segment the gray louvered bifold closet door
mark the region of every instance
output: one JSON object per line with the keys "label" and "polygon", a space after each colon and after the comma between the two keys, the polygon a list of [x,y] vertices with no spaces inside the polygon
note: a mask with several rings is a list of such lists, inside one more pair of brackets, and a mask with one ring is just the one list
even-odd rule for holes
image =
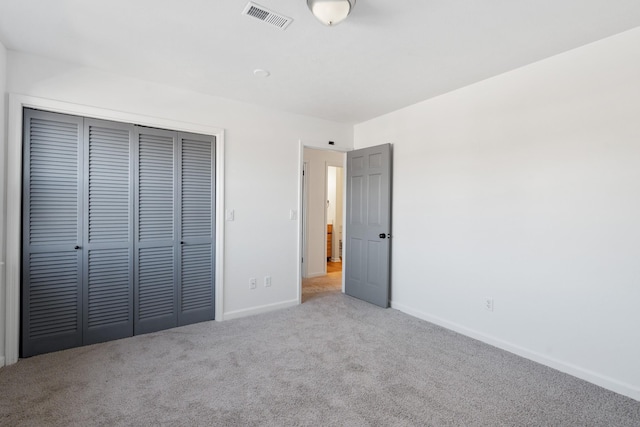
{"label": "gray louvered bifold closet door", "polygon": [[214,318],[214,157],[215,139],[210,137],[26,109],[24,113],[24,153],[22,311],[22,357],[160,330]]}
{"label": "gray louvered bifold closet door", "polygon": [[212,137],[179,133],[178,138],[180,149],[180,178],[179,182],[180,196],[180,222],[181,246],[178,265],[179,275],[178,305],[179,309],[178,324],[182,325],[214,319],[213,257],[214,253],[213,212],[214,188],[213,184],[214,144]]}
{"label": "gray louvered bifold closet door", "polygon": [[24,114],[23,212],[22,337],[22,357],[78,346],[82,341],[82,277],[82,202],[81,178],[82,172],[82,118],[25,109]]}
{"label": "gray louvered bifold closet door", "polygon": [[86,176],[85,199],[88,207],[85,214],[84,253],[84,345],[133,335],[133,158],[132,153],[133,125],[85,119],[85,140],[88,147],[85,151]]}
{"label": "gray louvered bifold closet door", "polygon": [[177,323],[177,270],[176,266],[179,243],[176,238],[177,194],[177,146],[176,133],[163,130],[138,127],[136,131],[137,158],[136,183],[136,203],[138,210],[135,221],[136,244],[135,249],[135,268],[136,276],[134,296],[135,317],[134,324],[134,334],[140,334],[175,327]]}

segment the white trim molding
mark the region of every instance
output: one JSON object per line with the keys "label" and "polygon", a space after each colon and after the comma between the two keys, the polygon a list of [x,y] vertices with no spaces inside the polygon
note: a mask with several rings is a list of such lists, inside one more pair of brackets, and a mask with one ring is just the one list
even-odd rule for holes
{"label": "white trim molding", "polygon": [[42,98],[9,93],[8,120],[7,161],[6,268],[6,290],[5,347],[4,362],[9,365],[17,362],[19,353],[20,317],[20,278],[21,228],[22,158],[23,108],[30,108],[94,118],[209,135],[216,137],[216,222],[214,226],[216,231],[215,282],[215,320],[222,320],[224,311],[224,271],[224,129],[205,125],[118,111]]}
{"label": "white trim molding", "polygon": [[293,300],[287,301],[244,309],[228,312],[224,314],[224,320],[230,320],[255,315],[283,309],[288,308],[299,305],[298,298]]}

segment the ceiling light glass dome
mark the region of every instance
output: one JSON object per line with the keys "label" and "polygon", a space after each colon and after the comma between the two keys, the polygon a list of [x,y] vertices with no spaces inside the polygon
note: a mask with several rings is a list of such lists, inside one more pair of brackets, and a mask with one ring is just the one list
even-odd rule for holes
{"label": "ceiling light glass dome", "polygon": [[314,15],[319,21],[328,26],[333,26],[343,21],[348,16],[355,4],[356,0],[307,0],[308,6]]}

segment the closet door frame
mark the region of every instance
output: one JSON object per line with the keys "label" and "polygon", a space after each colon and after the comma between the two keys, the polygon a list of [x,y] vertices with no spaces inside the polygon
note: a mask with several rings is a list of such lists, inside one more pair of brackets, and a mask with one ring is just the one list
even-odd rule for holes
{"label": "closet door frame", "polygon": [[7,175],[7,206],[6,261],[5,270],[6,283],[5,314],[5,355],[0,354],[0,366],[12,364],[18,361],[20,339],[21,311],[20,303],[21,281],[21,252],[22,234],[21,228],[22,210],[21,198],[22,190],[23,114],[24,108],[31,108],[66,114],[77,115],[82,117],[138,124],[145,126],[214,136],[216,141],[215,148],[216,159],[215,172],[215,274],[214,286],[215,298],[215,320],[224,320],[224,254],[223,250],[224,236],[224,140],[225,134],[224,129],[203,124],[192,123],[160,118],[149,115],[122,112],[111,109],[89,106],[25,95],[9,94],[8,114]]}

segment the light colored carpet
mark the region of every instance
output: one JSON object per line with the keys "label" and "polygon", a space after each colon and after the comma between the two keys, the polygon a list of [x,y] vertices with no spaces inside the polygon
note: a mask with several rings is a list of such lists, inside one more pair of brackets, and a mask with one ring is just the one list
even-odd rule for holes
{"label": "light colored carpet", "polygon": [[227,426],[633,426],[640,426],[640,403],[391,309],[382,309],[333,291],[294,308],[226,322],[209,322],[31,358],[0,370],[0,426],[176,425]]}
{"label": "light colored carpet", "polygon": [[302,280],[302,303],[306,302],[313,298],[322,296],[329,292],[338,292],[342,290],[342,270],[340,262],[327,262],[327,274],[322,276],[311,278],[306,278]]}

